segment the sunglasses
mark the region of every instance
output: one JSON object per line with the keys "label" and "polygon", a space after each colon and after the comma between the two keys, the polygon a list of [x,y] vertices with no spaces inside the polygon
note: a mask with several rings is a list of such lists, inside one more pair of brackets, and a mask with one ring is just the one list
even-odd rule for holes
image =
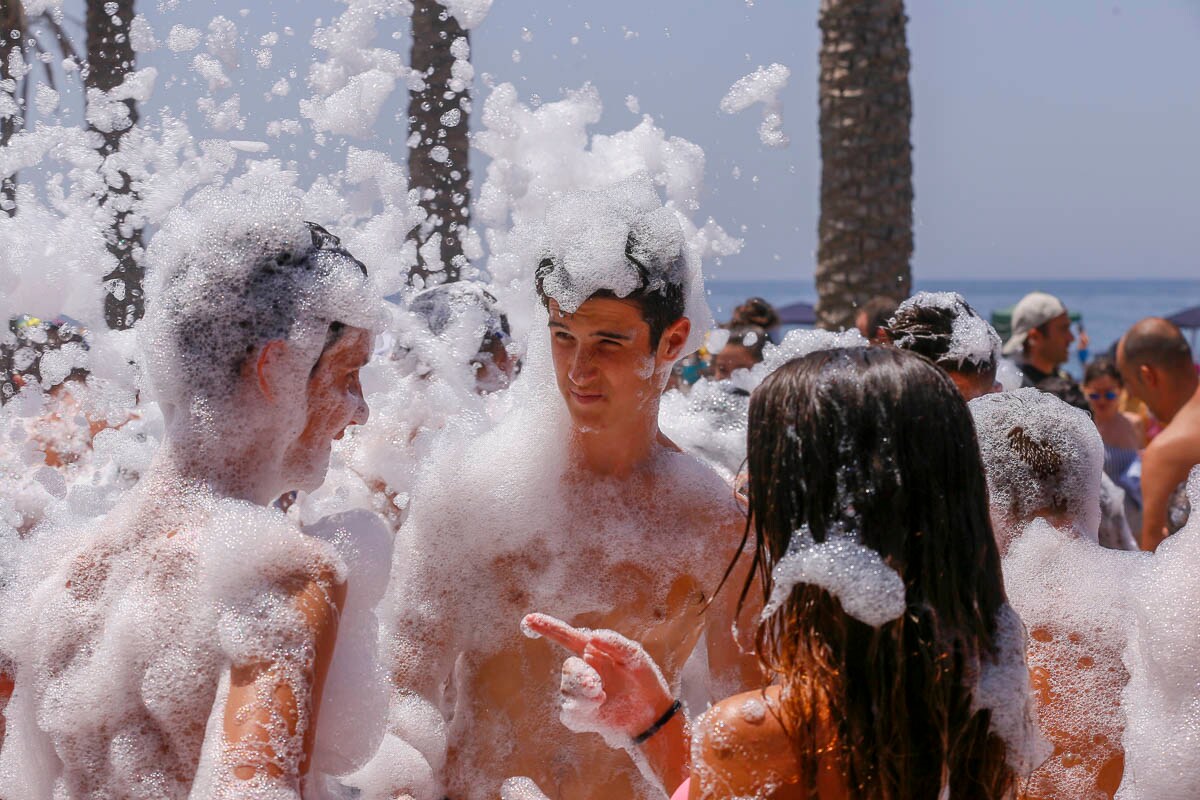
{"label": "sunglasses", "polygon": [[1113,391],[1109,391],[1102,393],[1096,392],[1087,394],[1088,400],[1097,401],[1102,398],[1109,401],[1117,400],[1118,396],[1118,393]]}

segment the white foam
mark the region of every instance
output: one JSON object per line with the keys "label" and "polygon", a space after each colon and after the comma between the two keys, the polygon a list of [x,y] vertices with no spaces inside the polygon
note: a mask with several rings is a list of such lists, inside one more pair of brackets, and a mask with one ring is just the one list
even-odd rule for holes
{"label": "white foam", "polygon": [[1028,630],[1027,656],[1041,730],[1054,746],[1054,753],[1032,774],[1029,792],[1036,796],[1084,797],[1095,791],[1098,775],[1114,770],[1122,755],[1121,739],[1126,717],[1119,701],[1128,676],[1120,661],[1130,632],[1129,595],[1124,591],[1148,556],[1109,550],[1039,519],[1027,527],[1010,546],[1003,563],[1006,592]]}
{"label": "white foam", "polygon": [[[1195,577],[1200,570],[1200,521],[1195,515],[1181,531],[1165,540],[1147,561],[1145,572],[1128,585],[1137,628],[1123,659],[1131,677],[1121,700],[1127,719],[1123,741],[1126,758],[1125,779],[1117,796],[1122,800],[1183,800],[1200,794],[1200,764],[1194,756],[1200,743],[1200,633],[1195,620],[1200,617],[1200,594]],[[1193,469],[1187,486],[1193,509],[1200,507],[1200,471]]]}
{"label": "white foam", "polygon": [[815,542],[806,528],[793,534],[787,553],[775,566],[772,572],[772,593],[762,612],[762,619],[770,617],[782,606],[796,586],[803,584],[821,587],[838,600],[846,613],[867,624],[877,627],[900,617],[905,609],[905,587],[901,576],[892,568],[885,564],[877,551],[859,543],[854,536],[833,533],[823,542]]}
{"label": "white foam", "polygon": [[514,777],[505,781],[501,788],[501,800],[549,800],[546,796],[534,782],[528,778],[522,777]]}
{"label": "white foam", "polygon": [[782,64],[774,63],[766,67],[760,67],[753,72],[737,80],[730,88],[720,103],[721,110],[729,114],[738,113],[757,103],[763,104],[763,119],[758,134],[763,144],[773,147],[784,147],[789,143],[789,139],[782,129],[782,102],[779,96],[787,84],[791,71]]}
{"label": "white foam", "polygon": [[1054,515],[1057,524],[1072,526],[1083,536],[1096,542],[1100,518],[1100,478],[1103,466],[1103,443],[1089,415],[1049,394],[1030,387],[1013,391],[982,396],[969,402],[987,475],[993,524],[1002,550],[1030,522],[1038,515]]}
{"label": "white foam", "polygon": [[[900,304],[896,314],[913,307],[930,307],[945,310],[953,315],[950,346],[938,362],[945,364],[949,362],[966,363],[978,366],[997,363],[1001,360],[1001,341],[997,332],[987,321],[969,309],[964,298],[958,292],[918,292]],[[896,342],[897,346],[908,349],[910,344],[902,335]]]}

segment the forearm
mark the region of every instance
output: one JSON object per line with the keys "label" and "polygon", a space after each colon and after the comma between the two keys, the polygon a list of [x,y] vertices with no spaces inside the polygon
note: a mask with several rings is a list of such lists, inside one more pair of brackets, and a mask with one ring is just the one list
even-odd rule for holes
{"label": "forearm", "polygon": [[665,790],[669,795],[690,775],[690,736],[688,722],[684,714],[681,710],[662,728],[640,746],[641,752],[648,762],[654,774],[658,776]]}
{"label": "forearm", "polygon": [[1143,518],[1143,526],[1140,538],[1140,545],[1143,550],[1154,552],[1160,543],[1165,540],[1167,534],[1165,517],[1161,514],[1151,514],[1148,509]]}
{"label": "forearm", "polygon": [[1154,551],[1166,537],[1167,514],[1171,493],[1175,484],[1171,484],[1162,466],[1149,458],[1143,468],[1142,488],[1143,496],[1143,512],[1142,529],[1140,533],[1140,544],[1143,550]]}

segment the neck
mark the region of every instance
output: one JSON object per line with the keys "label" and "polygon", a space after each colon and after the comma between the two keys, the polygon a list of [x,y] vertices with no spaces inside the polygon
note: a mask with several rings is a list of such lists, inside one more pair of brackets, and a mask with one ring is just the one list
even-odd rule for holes
{"label": "neck", "polygon": [[1200,386],[1200,380],[1194,370],[1189,369],[1187,373],[1170,394],[1170,400],[1161,420],[1164,424],[1169,424],[1182,409],[1191,401],[1198,398],[1197,390]]}
{"label": "neck", "polygon": [[590,472],[606,476],[627,477],[649,461],[658,447],[657,402],[654,406],[654,413],[628,420],[619,425],[599,430],[585,430],[575,429],[572,434],[571,448],[578,461]]}
{"label": "neck", "polygon": [[1030,353],[1025,356],[1026,362],[1030,364],[1042,372],[1049,374],[1054,374],[1059,364],[1037,354]]}
{"label": "neck", "polygon": [[[157,482],[163,483],[168,487],[200,487],[219,497],[246,501],[263,506],[270,505],[283,491],[277,485],[278,470],[263,464],[261,454],[272,452],[270,448],[252,436],[242,440],[242,446],[234,449],[213,447],[212,437],[196,434],[169,432],[166,440],[156,456],[151,471]],[[225,445],[231,437],[216,437]]]}

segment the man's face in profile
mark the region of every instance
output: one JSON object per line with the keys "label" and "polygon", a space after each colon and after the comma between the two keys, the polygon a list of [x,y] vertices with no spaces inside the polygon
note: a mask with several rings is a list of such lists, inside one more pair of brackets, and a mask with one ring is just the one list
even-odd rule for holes
{"label": "man's face in profile", "polygon": [[670,347],[652,348],[649,327],[637,302],[611,298],[593,298],[584,302],[575,313],[564,313],[553,298],[548,303],[550,333],[557,383],[576,427],[589,430],[600,430],[653,411],[673,359],[659,355]]}
{"label": "man's face in profile", "polygon": [[1057,365],[1069,361],[1069,349],[1075,338],[1071,330],[1071,323],[1068,313],[1063,313],[1035,329],[1036,336],[1031,332],[1031,345],[1035,348],[1040,357]]}
{"label": "man's face in profile", "polygon": [[314,490],[323,482],[328,467],[333,439],[340,439],[349,426],[367,423],[369,409],[363,396],[359,373],[370,357],[374,337],[368,330],[348,326],[339,337],[325,348],[307,381],[305,427],[297,438],[288,446],[284,456],[284,472],[290,489]]}

